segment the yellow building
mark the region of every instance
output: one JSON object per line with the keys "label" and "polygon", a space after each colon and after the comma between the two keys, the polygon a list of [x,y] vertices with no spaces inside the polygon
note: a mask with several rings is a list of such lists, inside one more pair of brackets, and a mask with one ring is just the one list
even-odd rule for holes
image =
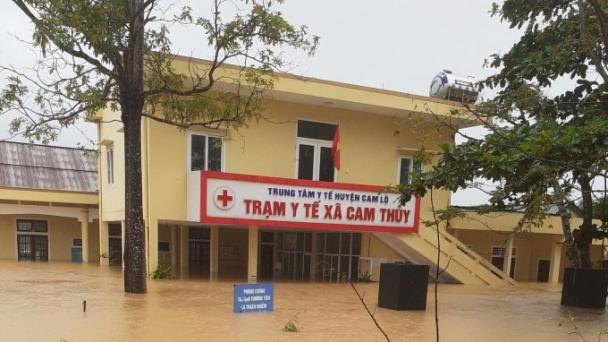
{"label": "yellow building", "polygon": [[[423,144],[429,151],[454,142],[451,130],[438,128],[437,120],[448,120],[459,128],[476,124],[453,112],[459,108],[455,103],[414,95],[284,74],[280,74],[264,109],[263,118],[237,131],[195,129],[183,130],[144,118],[142,125],[142,167],[144,216],[146,229],[147,265],[149,274],[159,267],[170,267],[175,275],[213,279],[237,279],[245,281],[346,281],[368,275],[377,280],[380,263],[398,261],[433,264],[437,253],[436,230],[421,223],[432,219],[430,197],[410,201],[404,208],[397,207],[394,194],[377,194],[383,186],[406,182],[409,174],[421,167],[411,157]],[[118,112],[104,111],[97,116],[99,151],[79,151],[82,158],[97,158],[96,170],[72,168],[69,172],[97,172],[97,185],[91,188],[65,187],[46,188],[40,185],[8,184],[3,186],[0,208],[0,258],[17,259],[21,220],[45,219],[48,227],[48,260],[71,260],[72,247],[81,243],[82,261],[99,261],[101,265],[121,265],[124,233],[124,140]],[[558,228],[521,233],[510,239],[501,234],[513,228],[515,214],[496,217],[487,222],[489,230],[471,220],[458,219],[440,227],[441,259],[441,281],[471,284],[515,284],[514,280],[503,271],[514,265],[514,279],[521,281],[536,281],[539,270],[550,273],[546,280],[556,281],[565,262]],[[450,193],[435,191],[434,207],[447,208],[450,204]],[[75,150],[36,146],[29,153],[42,149],[71,152]],[[185,70],[187,59],[177,58],[176,70]],[[334,159],[336,147],[340,156],[339,170]],[[45,244],[32,232],[32,243]],[[47,165],[31,164],[31,168],[44,169]],[[514,262],[498,262],[501,257]]]}
{"label": "yellow building", "polygon": [[10,259],[36,261],[73,261],[96,262],[99,258],[99,229],[97,205],[98,201],[97,188],[97,151],[91,151],[7,142],[0,142],[0,259]]}

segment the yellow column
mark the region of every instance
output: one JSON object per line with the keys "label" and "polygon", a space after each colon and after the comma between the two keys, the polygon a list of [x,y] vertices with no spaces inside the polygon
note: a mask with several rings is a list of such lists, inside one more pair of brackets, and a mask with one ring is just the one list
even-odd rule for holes
{"label": "yellow column", "polygon": [[559,275],[561,267],[562,245],[563,247],[562,238],[561,236],[554,239],[555,240],[552,245],[551,252],[550,268],[549,277],[549,282],[556,284],[559,282]]}
{"label": "yellow column", "polygon": [[81,237],[82,245],[81,249],[82,255],[82,263],[88,263],[89,261],[89,220],[88,209],[83,209],[81,212],[80,222],[81,226]]}
{"label": "yellow column", "polygon": [[99,246],[100,244],[99,252],[101,257],[99,259],[100,266],[109,266],[109,236],[108,223],[100,220],[99,223]]}
{"label": "yellow column", "polygon": [[158,220],[155,218],[151,218],[148,226],[149,232],[148,236],[147,247],[149,252],[148,256],[148,274],[150,274],[156,270],[158,266]]}
{"label": "yellow column", "polygon": [[506,244],[505,251],[503,267],[503,272],[504,272],[509,276],[510,276],[510,272],[512,261],[513,253],[512,255],[513,246],[514,234],[516,233],[512,233],[509,237]]}
{"label": "yellow column", "polygon": [[187,226],[179,226],[180,234],[180,270],[182,278],[188,276],[188,268],[189,264],[188,257],[188,232],[189,230]]}
{"label": "yellow column", "polygon": [[216,226],[212,226],[210,229],[210,280],[218,280],[219,264],[219,228]]}
{"label": "yellow column", "polygon": [[259,228],[256,226],[249,226],[248,230],[249,234],[248,242],[248,283],[257,283],[258,249],[258,238]]}

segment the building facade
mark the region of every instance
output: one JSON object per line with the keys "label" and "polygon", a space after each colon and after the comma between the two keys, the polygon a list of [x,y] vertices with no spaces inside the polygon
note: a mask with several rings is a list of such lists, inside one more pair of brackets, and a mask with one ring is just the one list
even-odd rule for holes
{"label": "building facade", "polygon": [[97,188],[97,151],[53,147],[7,142],[0,142],[0,259],[12,259],[22,261],[61,261],[90,262],[99,260],[99,227],[97,205],[98,201]]}
{"label": "building facade", "polygon": [[[399,208],[392,194],[379,192],[385,186],[408,182],[411,173],[432,165],[419,165],[412,156],[423,145],[428,150],[437,150],[441,144],[454,144],[452,131],[437,124],[438,120],[449,120],[452,126],[465,127],[476,124],[454,113],[460,108],[455,103],[402,93],[280,74],[265,105],[262,118],[236,131],[193,128],[185,131],[144,117],[142,125],[142,179],[148,274],[162,266],[178,276],[205,279],[233,279],[245,281],[312,281],[335,282],[378,277],[380,263],[399,261],[433,264],[437,253],[436,230],[421,223],[432,219],[430,196],[414,200]],[[99,150],[85,151],[37,146],[1,162],[4,168],[30,168],[32,183],[1,183],[0,224],[0,259],[100,262],[101,266],[122,264],[124,233],[124,141],[118,113],[107,110],[97,114]],[[442,281],[491,285],[514,284],[518,281],[558,281],[565,262],[558,224],[527,233],[508,234],[516,226],[517,214],[479,217],[473,213],[440,226]],[[62,155],[62,162],[27,160],[24,156],[46,154],[48,150]],[[449,192],[434,191],[434,207],[444,209],[451,205]],[[55,184],[48,186],[41,171],[58,173]],[[185,70],[188,60],[177,58],[176,70]],[[60,184],[59,179],[81,179],[69,184]],[[65,161],[78,155],[82,164]],[[9,179],[9,171],[4,170],[0,179]],[[11,149],[23,145],[6,143]]]}

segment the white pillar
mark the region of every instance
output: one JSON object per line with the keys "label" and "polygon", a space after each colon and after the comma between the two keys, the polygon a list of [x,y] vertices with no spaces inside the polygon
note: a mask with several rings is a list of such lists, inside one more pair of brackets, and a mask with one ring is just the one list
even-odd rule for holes
{"label": "white pillar", "polygon": [[148,267],[147,274],[152,274],[158,267],[158,226],[159,228],[158,219],[152,217],[148,223],[148,234],[146,244],[148,251]]}
{"label": "white pillar", "polygon": [[82,209],[80,218],[81,230],[81,237],[82,247],[81,245],[82,261],[84,263],[88,263],[89,261],[89,214],[88,209]]}
{"label": "white pillar", "polygon": [[258,249],[258,240],[259,228],[256,226],[249,226],[248,231],[249,235],[248,240],[248,283],[257,283]]}
{"label": "white pillar", "polygon": [[210,280],[217,280],[219,271],[219,228],[216,226],[212,226],[210,229]]}
{"label": "white pillar", "polygon": [[[503,268],[503,272],[505,272],[507,276],[510,276],[510,272],[512,261],[513,253],[512,255],[513,247],[514,233],[512,233],[509,237],[506,244],[504,257]],[[514,275],[513,279],[514,277],[515,279],[515,273]]]}
{"label": "white pillar", "polygon": [[559,276],[561,268],[562,245],[563,246],[562,238],[561,236],[554,239],[552,243],[551,252],[550,268],[549,277],[549,282],[555,284],[559,283]]}

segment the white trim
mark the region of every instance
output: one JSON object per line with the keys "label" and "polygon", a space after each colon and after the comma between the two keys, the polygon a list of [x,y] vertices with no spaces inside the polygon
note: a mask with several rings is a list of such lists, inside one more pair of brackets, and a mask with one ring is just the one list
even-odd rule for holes
{"label": "white trim", "polygon": [[191,169],[191,164],[192,136],[195,135],[201,136],[205,136],[205,164],[204,169],[207,170],[208,160],[208,156],[209,142],[208,144],[209,137],[221,139],[222,143],[221,150],[221,172],[225,172],[226,164],[226,139],[225,135],[204,132],[194,131],[187,131],[187,145],[186,172],[196,172]]}
{"label": "white trim", "polygon": [[[295,147],[294,178],[298,180],[299,162],[299,145],[302,143],[310,145],[313,145],[314,149],[313,172],[313,180],[318,181],[318,177],[320,162],[320,147],[327,147],[331,148],[333,144],[333,139],[331,140],[318,139],[299,137],[298,134],[298,121],[304,121],[318,123],[322,124],[335,125],[338,130],[340,126],[339,122],[325,121],[310,119],[302,117],[295,117],[295,130],[294,134],[296,139],[295,142]],[[334,166],[334,178],[333,182],[338,182],[338,175],[339,171]]]}
{"label": "white trim", "polygon": [[[332,147],[333,142],[324,140],[317,139],[303,138],[296,137],[295,165],[294,172],[294,178],[298,180],[299,166],[299,153],[300,145],[304,144],[305,145],[313,146],[313,176],[312,180],[319,181],[320,162],[321,154],[321,147],[330,148]],[[333,182],[337,182],[338,176],[338,171],[334,166],[334,173]]]}
{"label": "white trim", "polygon": [[[414,172],[414,165],[415,161],[412,155],[404,155],[402,154],[398,156],[397,161],[397,167],[396,184],[400,184],[401,168],[401,163],[402,159],[406,159],[410,160],[410,168],[409,172],[410,174]],[[424,166],[421,162],[420,165],[420,170],[422,171],[424,170]],[[408,175],[408,181],[412,182],[411,181],[410,177]]]}
{"label": "white trim", "polygon": [[[32,205],[8,204],[0,204],[0,215],[42,215],[62,217],[75,218],[80,222],[82,219],[82,212],[83,208],[73,207],[50,206]],[[95,219],[98,219],[99,214],[97,209],[91,208],[93,209],[89,209],[89,222],[91,222]]]}

